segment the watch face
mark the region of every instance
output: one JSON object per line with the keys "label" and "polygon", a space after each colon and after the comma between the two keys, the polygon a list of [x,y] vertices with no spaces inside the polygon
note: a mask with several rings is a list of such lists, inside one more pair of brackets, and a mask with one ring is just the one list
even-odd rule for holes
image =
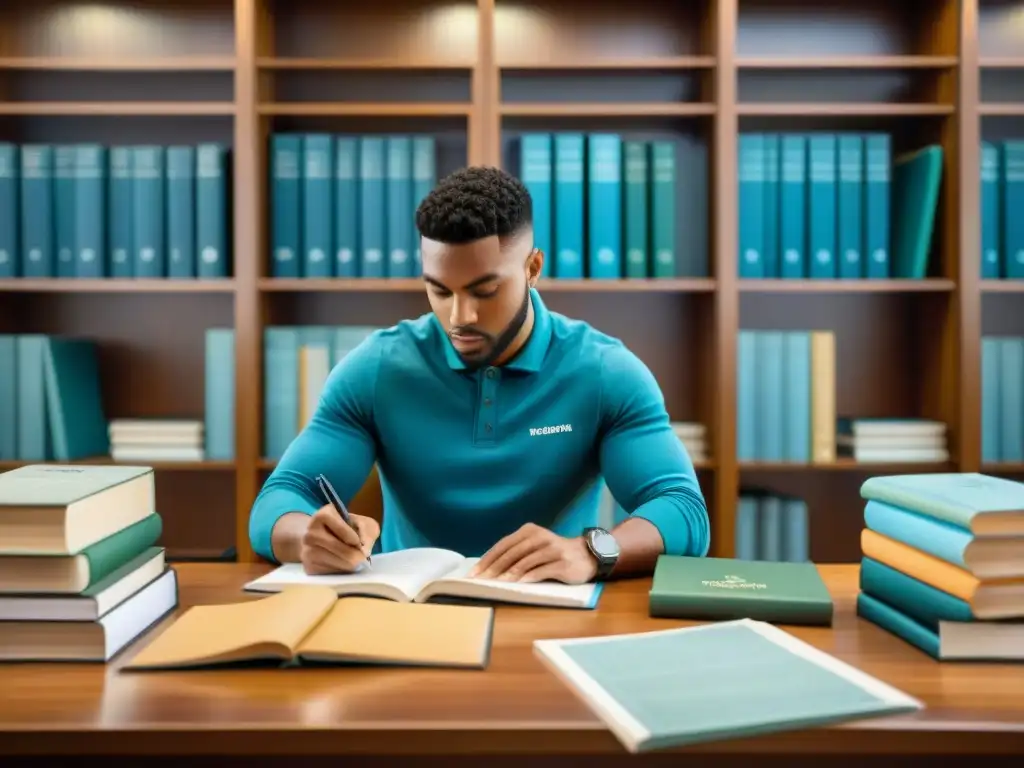
{"label": "watch face", "polygon": [[594,531],[591,535],[591,542],[594,550],[599,556],[608,558],[615,557],[619,554],[619,547],[614,537],[609,533],[598,531]]}

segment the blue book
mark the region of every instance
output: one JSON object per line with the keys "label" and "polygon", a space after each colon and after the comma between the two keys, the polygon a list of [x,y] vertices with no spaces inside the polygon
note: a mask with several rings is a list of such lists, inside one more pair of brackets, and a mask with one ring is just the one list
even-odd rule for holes
{"label": "blue book", "polygon": [[271,239],[271,275],[276,278],[298,278],[301,274],[302,228],[302,139],[300,135],[276,134],[271,137],[270,155]]}
{"label": "blue book", "polygon": [[617,134],[593,134],[588,137],[587,153],[588,251],[587,275],[594,279],[618,279],[623,277],[622,238],[622,140]]}
{"label": "blue book", "polygon": [[75,273],[78,278],[103,278],[109,272],[106,260],[108,242],[107,231],[108,203],[106,193],[108,162],[108,149],[101,144],[80,144],[76,146],[74,164],[74,204],[73,241]]}
{"label": "blue book", "polygon": [[553,272],[555,278],[580,279],[584,277],[584,255],[585,179],[585,153],[584,136],[580,134],[557,134],[554,138],[555,166],[555,222],[554,233],[556,254]]}
{"label": "blue book", "polygon": [[229,185],[228,150],[226,146],[216,143],[200,143],[195,149],[196,167],[195,197],[197,208],[195,219],[196,234],[197,276],[201,279],[226,278],[229,272],[231,219],[229,201]]}
{"label": "blue book", "polygon": [[132,199],[134,276],[141,278],[161,278],[166,275],[165,226],[165,148],[161,146],[138,146],[132,148]]}
{"label": "blue book", "polygon": [[891,273],[891,171],[892,161],[890,136],[883,133],[869,133],[864,138],[864,246],[865,276],[870,279],[888,279]]}
{"label": "blue book", "polygon": [[781,137],[777,134],[765,134],[764,139],[764,169],[763,238],[763,276],[767,278],[777,278],[781,277],[780,258],[780,234],[781,158]]}
{"label": "blue book", "polygon": [[981,343],[981,353],[982,363],[981,378],[982,396],[981,401],[982,463],[995,463],[1000,461],[1002,453],[1001,418],[1002,381],[1001,368],[1001,340],[997,337],[983,337]]}
{"label": "blue book", "polygon": [[[418,210],[420,204],[436,185],[437,181],[436,156],[436,139],[431,136],[415,136],[412,141],[412,148],[413,158],[412,162],[414,211]],[[414,249],[414,262],[413,267],[414,275],[418,276],[422,274],[422,257],[420,245],[420,235],[414,219],[411,223],[413,233]]]}
{"label": "blue book", "polygon": [[19,273],[20,253],[19,237],[20,231],[20,171],[20,151],[18,145],[7,142],[0,142],[0,279],[16,277]]}
{"label": "blue book", "polygon": [[993,142],[982,141],[980,148],[980,196],[981,218],[980,222],[981,236],[981,278],[986,279],[996,279],[1000,277],[1002,263],[1000,243],[1001,239],[1000,174],[1000,150]]}
{"label": "blue book", "polygon": [[758,499],[751,495],[741,495],[737,505],[734,535],[735,533],[735,559],[752,561],[758,559]]}
{"label": "blue book", "polygon": [[55,276],[61,278],[71,278],[76,276],[75,252],[75,195],[76,187],[75,180],[76,146],[68,144],[61,144],[54,147],[53,185],[54,189],[54,246],[56,253],[56,269]]}
{"label": "blue book", "polygon": [[229,461],[235,459],[235,345],[234,330],[229,328],[211,328],[206,330],[205,347],[204,396],[204,429],[205,455],[207,459]]}
{"label": "blue book", "polygon": [[303,136],[302,183],[302,276],[309,278],[327,278],[333,276],[333,238],[332,223],[333,209],[334,141],[332,136],[327,134],[311,134]]}
{"label": "blue book", "polygon": [[387,275],[393,278],[407,278],[413,276],[413,244],[411,223],[414,219],[412,180],[412,140],[406,136],[389,136],[386,140],[386,157],[387,171],[386,193],[387,217],[386,223],[388,260]]}
{"label": "blue book", "polygon": [[782,506],[780,497],[772,495],[766,495],[759,498],[758,525],[758,560],[773,562],[780,562],[782,558]]}
{"label": "blue book", "polygon": [[28,144],[21,147],[21,243],[22,249],[20,274],[28,278],[54,277],[55,273],[54,242],[54,192],[53,188],[54,150],[53,145],[39,144]]}
{"label": "blue book", "polygon": [[758,404],[757,443],[758,461],[779,462],[783,460],[785,451],[784,444],[785,423],[783,417],[783,410],[787,399],[785,391],[784,348],[784,333],[779,331],[762,331],[757,338],[757,353],[758,366],[757,370]]}
{"label": "blue book", "polygon": [[1024,279],[1024,216],[1019,212],[1024,211],[1024,140],[1008,140],[1003,143],[1003,226],[1004,248],[1003,255],[1005,277],[1012,279]]}
{"label": "blue book", "polygon": [[1024,338],[1007,337],[1000,339],[1000,390],[999,409],[1001,422],[1000,435],[1001,439],[1000,452],[1000,460],[1004,462],[1017,462],[1024,461]]}
{"label": "blue book", "polygon": [[194,146],[169,146],[167,150],[167,188],[166,192],[168,256],[168,277],[177,279],[194,278],[196,274],[196,195],[196,155]]}
{"label": "blue book", "polygon": [[923,279],[928,273],[928,260],[934,235],[934,226],[942,178],[943,148],[936,144],[902,155],[893,164],[893,197],[898,203],[894,217],[892,255],[893,277],[905,279]]}
{"label": "blue book", "polygon": [[809,278],[829,279],[837,277],[836,251],[837,245],[837,143],[835,134],[813,134],[809,137],[808,154],[809,167],[808,198],[808,230]]}
{"label": "blue book", "polygon": [[786,562],[808,562],[810,558],[809,523],[809,511],[808,504],[802,498],[782,498],[782,527],[781,538],[782,560]]}
{"label": "blue book", "polygon": [[279,459],[298,433],[299,393],[299,363],[300,329],[292,327],[267,327],[264,332],[264,455],[271,459]]}
{"label": "blue book", "polygon": [[88,339],[52,336],[45,339],[43,354],[45,395],[52,459],[61,462],[68,462],[90,457],[110,455],[107,421],[103,408],[100,387],[98,351],[96,342]]}
{"label": "blue book", "polygon": [[108,192],[109,196],[107,229],[109,238],[108,246],[109,277],[122,279],[132,277],[134,273],[133,242],[133,203],[132,152],[130,146],[110,146],[108,154]]}
{"label": "blue book", "polygon": [[[585,701],[630,754],[705,742],[721,741],[923,709],[920,702],[769,623],[747,619],[628,634],[534,641],[534,650],[544,663]],[[708,687],[728,692],[728,706],[708,706]],[[701,664],[680,663],[681,659],[701,659]]]}
{"label": "blue book", "polygon": [[12,334],[0,334],[0,461],[14,461],[18,459],[18,413],[17,386],[18,381],[17,366],[18,357],[16,336]]}
{"label": "blue book", "polygon": [[759,408],[758,385],[759,372],[758,343],[758,332],[749,330],[739,330],[737,344],[737,411],[736,415],[737,429],[737,457],[740,462],[757,460],[759,456],[758,435]]}
{"label": "blue book", "polygon": [[340,278],[350,279],[358,276],[359,218],[358,174],[359,164],[358,151],[359,147],[357,137],[339,136],[335,141],[334,212],[334,237],[335,257],[334,274]]}
{"label": "blue book", "polygon": [[386,158],[385,137],[365,136],[360,139],[359,157],[360,161],[359,186],[361,251],[359,276],[367,278],[382,278],[386,276],[386,193],[385,188]]}
{"label": "blue book", "polygon": [[530,193],[533,205],[533,218],[534,246],[544,253],[545,261],[541,276],[550,277],[554,254],[552,249],[553,179],[552,148],[552,139],[550,134],[540,133],[529,133],[520,137],[518,157],[519,163],[519,177]]}
{"label": "blue book", "polygon": [[739,220],[737,276],[742,279],[759,278],[765,277],[764,252],[765,222],[765,138],[764,134],[741,133],[738,138],[738,212]]}
{"label": "blue book", "polygon": [[781,168],[779,208],[780,226],[779,234],[781,255],[780,276],[785,279],[800,279],[807,276],[807,137],[799,135],[784,134],[781,138]]}
{"label": "blue book", "polygon": [[801,331],[784,333],[783,366],[784,370],[782,411],[784,424],[783,435],[783,459],[788,462],[809,463],[811,459],[811,350],[810,333]]}
{"label": "blue book", "polygon": [[838,277],[846,279],[858,279],[864,276],[863,259],[863,140],[859,134],[843,134],[838,137],[838,189],[837,210],[838,230],[837,245]]}

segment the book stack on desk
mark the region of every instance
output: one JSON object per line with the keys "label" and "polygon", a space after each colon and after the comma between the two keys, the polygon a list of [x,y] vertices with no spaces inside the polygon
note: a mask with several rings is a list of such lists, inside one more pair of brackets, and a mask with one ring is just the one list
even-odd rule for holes
{"label": "book stack on desk", "polygon": [[155,509],[154,471],[147,467],[89,465],[29,465],[0,474],[0,661],[108,661],[177,605],[177,574],[166,565],[164,549],[157,545],[162,532],[162,519]]}
{"label": "book stack on desk", "polygon": [[975,473],[952,473],[874,477],[862,484],[861,493],[866,502],[861,540],[862,551],[858,615],[940,660],[1024,660],[1024,484]]}

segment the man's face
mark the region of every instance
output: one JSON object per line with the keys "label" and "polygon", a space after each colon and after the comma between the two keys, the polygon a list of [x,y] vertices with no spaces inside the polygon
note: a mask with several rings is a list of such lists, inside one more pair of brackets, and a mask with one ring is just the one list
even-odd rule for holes
{"label": "man's face", "polygon": [[530,309],[529,288],[539,271],[543,256],[531,248],[532,234],[528,232],[516,239],[501,243],[496,236],[456,246],[422,239],[423,275],[431,307],[447,334],[455,350],[469,367],[474,368],[498,363],[525,323]]}

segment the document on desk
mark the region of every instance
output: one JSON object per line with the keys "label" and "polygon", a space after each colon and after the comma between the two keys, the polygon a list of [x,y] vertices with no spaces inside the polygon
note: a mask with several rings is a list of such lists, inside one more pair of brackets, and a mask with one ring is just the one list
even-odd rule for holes
{"label": "document on desk", "polygon": [[922,709],[923,703],[821,651],[769,623],[747,619],[691,627],[605,637],[535,640],[534,653],[593,710],[629,752],[641,752],[708,741],[738,738]]}
{"label": "document on desk", "polygon": [[468,558],[449,550],[433,548],[414,548],[373,556],[372,564],[365,564],[357,573],[329,575],[307,575],[300,563],[286,564],[246,584],[244,590],[259,592],[277,592],[286,587],[300,584],[331,587],[339,596],[360,595],[377,597],[395,601],[420,603],[458,600],[489,603],[510,603],[563,608],[591,609],[596,607],[602,587],[600,583],[572,585],[555,582],[521,583],[466,577],[478,558]]}

